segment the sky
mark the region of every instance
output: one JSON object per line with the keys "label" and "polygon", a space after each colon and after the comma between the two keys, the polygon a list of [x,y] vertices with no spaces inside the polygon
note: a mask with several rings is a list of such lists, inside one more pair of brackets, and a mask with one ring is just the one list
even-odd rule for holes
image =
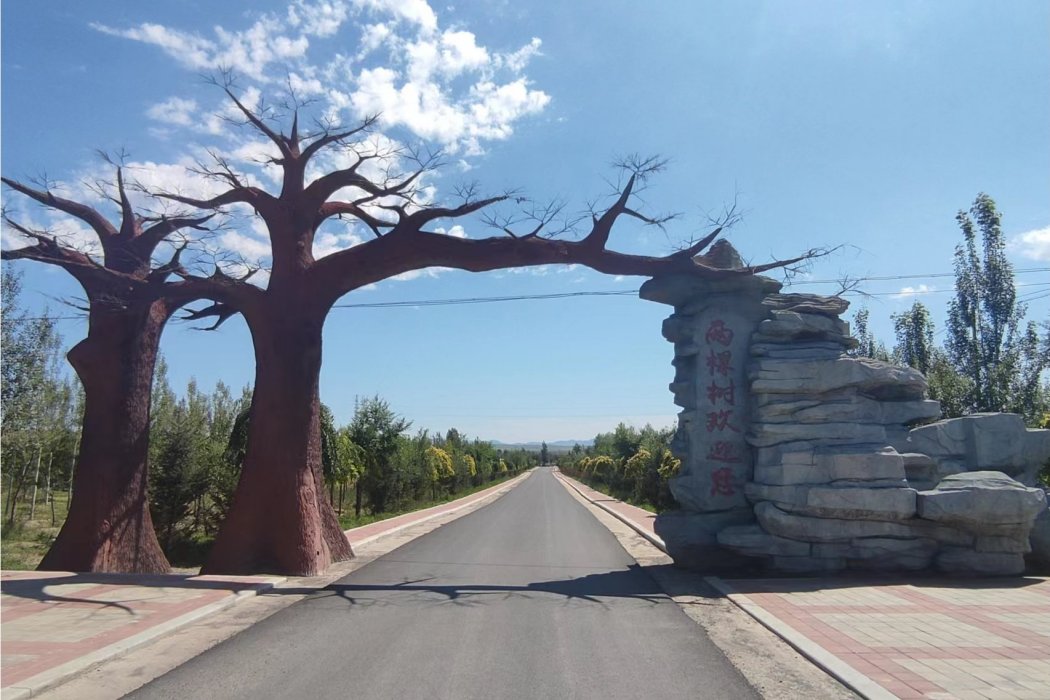
{"label": "sky", "polygon": [[[45,3],[7,1],[2,8],[2,173],[24,181],[45,176],[70,196],[94,197],[84,183],[113,173],[96,152],[126,153],[127,170],[148,186],[208,191],[186,168],[209,147],[249,170],[266,147],[222,118],[231,108],[208,78],[229,67],[247,104],[277,104],[289,85],[318,112],[345,125],[378,111],[381,143],[442,149],[447,166],[425,184],[436,203],[463,183],[477,182],[486,194],[515,190],[539,201],[562,200],[572,214],[608,201],[615,159],[634,153],[668,157],[668,168],[649,182],[640,202],[647,212],[681,214],[663,230],[628,222],[613,233],[610,248],[659,255],[706,231],[709,220],[735,201],[744,217],[727,236],[747,260],[763,262],[820,246],[843,246],[793,279],[789,291],[834,294],[841,278],[863,279],[850,312],[867,305],[875,334],[892,344],[891,316],[921,299],[942,329],[952,284],[952,253],[960,238],[954,215],[985,191],[998,202],[1019,289],[1034,321],[1050,316],[1050,3],[1035,1],[712,1],[524,3],[478,0],[442,4],[413,0],[163,2],[52,0]],[[416,427],[509,442],[589,438],[619,423],[673,425],[671,347],[659,333],[670,308],[625,294],[463,305],[335,308],[326,324],[321,396],[342,423],[351,419],[356,398],[379,395]],[[340,305],[638,289],[642,278],[605,276],[580,268],[544,267],[482,274],[437,270],[404,276],[347,294]],[[212,334],[180,321],[166,329],[162,343],[172,385],[250,384],[254,373],[249,333],[236,317]],[[27,306],[57,314],[68,346],[83,337],[87,324],[61,302],[79,294],[64,271],[21,261]],[[218,245],[265,266],[267,244],[261,228],[242,216],[216,238]],[[85,243],[84,232],[4,191],[4,205],[14,217]],[[346,226],[325,230],[314,245],[317,257],[362,240],[365,232]],[[450,232],[475,238],[494,235],[478,218],[445,224]],[[256,168],[257,183],[272,185],[271,174]],[[4,247],[20,244],[5,230]]]}

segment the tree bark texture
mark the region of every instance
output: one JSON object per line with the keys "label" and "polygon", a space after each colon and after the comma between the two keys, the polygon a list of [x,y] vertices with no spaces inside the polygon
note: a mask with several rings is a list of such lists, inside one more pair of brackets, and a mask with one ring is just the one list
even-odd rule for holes
{"label": "tree bark texture", "polygon": [[151,389],[160,336],[170,313],[165,302],[156,302],[118,311],[93,303],[88,336],[69,352],[68,358],[83,383],[85,395],[84,425],[74,473],[74,487],[66,521],[38,569],[55,571],[165,573],[171,568],[159,545],[150,515],[147,491],[147,474]]}
{"label": "tree bark texture", "polygon": [[272,297],[267,305],[246,316],[253,338],[256,360],[256,376],[249,428],[248,448],[233,502],[202,572],[207,573],[245,574],[263,571],[295,575],[315,575],[324,572],[332,563],[349,559],[354,555],[324,490],[321,460],[319,382],[323,321],[327,309],[315,311]]}

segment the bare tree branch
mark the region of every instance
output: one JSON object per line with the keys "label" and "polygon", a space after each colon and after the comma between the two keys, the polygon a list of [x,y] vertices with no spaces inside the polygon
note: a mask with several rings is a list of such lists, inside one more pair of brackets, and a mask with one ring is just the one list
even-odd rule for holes
{"label": "bare tree branch", "polygon": [[95,232],[101,243],[105,243],[106,239],[117,235],[117,230],[103,215],[93,208],[78,202],[58,197],[49,190],[38,190],[6,177],[0,177],[0,181],[13,189],[43,205],[70,215],[89,225]]}

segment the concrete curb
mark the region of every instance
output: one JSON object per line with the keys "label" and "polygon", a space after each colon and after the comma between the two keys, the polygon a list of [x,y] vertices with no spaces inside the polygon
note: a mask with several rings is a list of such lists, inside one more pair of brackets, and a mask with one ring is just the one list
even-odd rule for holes
{"label": "concrete curb", "polygon": [[739,593],[723,580],[718,577],[704,577],[706,582],[725,596],[734,604],[787,643],[805,657],[859,695],[870,700],[896,700],[897,696],[887,690],[867,676],[857,671],[834,655],[759,606],[749,601],[744,594]]}
{"label": "concrete curb", "polygon": [[97,664],[119,657],[160,637],[204,617],[270,590],[285,581],[285,577],[271,577],[268,581],[260,582],[256,588],[238,591],[227,597],[152,627],[132,636],[106,646],[24,680],[17,685],[2,688],[4,700],[16,700],[34,696],[63,682]]}
{"label": "concrete curb", "polygon": [[569,477],[564,476],[558,471],[554,471],[555,475],[560,482],[576,491],[580,496],[595,506],[600,508],[630,527],[641,536],[662,551],[667,552],[666,546],[663,540],[655,534],[649,532],[643,527],[639,525],[625,516],[594,500],[589,497],[572,482]]}
{"label": "concrete curb", "polygon": [[[419,519],[404,523],[389,530],[378,533],[357,542],[351,542],[352,546],[363,546],[387,536],[395,534],[409,528],[443,516],[455,513],[465,508],[490,498],[495,500],[504,495],[510,490],[518,485],[521,481],[530,476],[533,470],[529,470],[500,486],[496,491],[468,501],[456,507],[426,516]],[[355,528],[344,532],[348,539]],[[459,500],[470,499],[477,494],[472,494]]]}

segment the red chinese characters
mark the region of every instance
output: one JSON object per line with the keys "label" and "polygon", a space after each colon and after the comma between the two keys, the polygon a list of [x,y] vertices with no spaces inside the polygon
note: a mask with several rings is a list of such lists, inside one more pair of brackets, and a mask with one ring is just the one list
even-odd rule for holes
{"label": "red chinese characters", "polygon": [[711,375],[717,374],[724,377],[729,375],[733,368],[731,364],[732,360],[732,354],[730,351],[716,352],[712,349],[709,353],[707,360],[707,366]]}
{"label": "red chinese characters", "polygon": [[734,382],[730,380],[727,386],[720,386],[713,381],[707,388],[707,398],[712,404],[716,404],[721,401],[729,405],[735,405],[735,396],[734,392],[735,388]]}
{"label": "red chinese characters", "polygon": [[707,432],[723,431],[728,430],[739,433],[740,429],[729,422],[733,415],[733,410],[715,410],[707,413],[707,421],[706,426]]}
{"label": "red chinese characters", "polygon": [[705,395],[710,405],[706,410],[706,432],[711,435],[706,458],[714,467],[711,472],[711,496],[731,497],[737,494],[733,481],[734,469],[731,465],[744,462],[746,448],[741,441],[741,428],[734,423],[736,399],[734,378],[733,353],[730,347],[734,334],[722,319],[714,319],[705,331],[705,339],[709,345],[706,357],[706,365],[710,379]]}
{"label": "red chinese characters", "polygon": [[737,444],[727,441],[715,441],[710,447],[707,455],[707,459],[725,463],[738,463],[742,461],[742,457]]}
{"label": "red chinese characters", "polygon": [[723,346],[727,346],[732,342],[734,335],[733,331],[727,327],[723,320],[719,319],[713,321],[706,332],[705,340],[710,343],[717,343]]}
{"label": "red chinese characters", "polygon": [[726,467],[722,467],[713,471],[711,475],[712,486],[711,487],[710,495],[718,495],[731,496],[735,494],[735,490],[732,481],[732,472],[730,468]]}

